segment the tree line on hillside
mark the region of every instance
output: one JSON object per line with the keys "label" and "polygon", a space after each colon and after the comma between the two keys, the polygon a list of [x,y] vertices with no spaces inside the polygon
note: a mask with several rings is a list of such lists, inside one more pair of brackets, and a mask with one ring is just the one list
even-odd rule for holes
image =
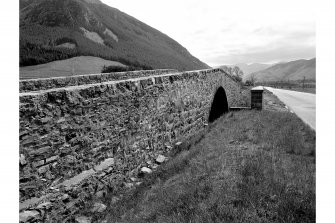
{"label": "tree line on hillside", "polygon": [[[134,67],[131,69],[152,69],[152,66],[139,62],[135,57],[129,58],[125,55],[123,56],[118,53],[113,53],[113,51],[107,47],[89,40],[80,33],[78,32],[73,32],[69,29],[57,27],[47,27],[37,25],[33,26],[28,26],[20,29],[19,66],[28,66],[42,64],[58,60],[67,59],[78,56],[94,56],[113,61],[117,61],[129,67]],[[73,49],[62,47],[58,47],[56,46],[65,43],[71,43],[77,46]],[[38,34],[33,30],[38,31]]]}
{"label": "tree line on hillside", "polygon": [[101,73],[104,73],[119,72],[133,71],[140,70],[153,70],[153,68],[149,66],[144,65],[132,66],[125,66],[127,67],[121,66],[112,65],[110,66],[106,66],[104,65],[101,71]]}
{"label": "tree line on hillside", "polygon": [[67,59],[73,57],[78,56],[79,54],[76,49],[58,48],[60,49],[50,48],[45,48],[39,45],[33,44],[28,42],[24,44],[20,45],[19,53],[20,53],[19,61],[19,65],[21,66],[25,66],[36,65],[51,62],[51,61]]}

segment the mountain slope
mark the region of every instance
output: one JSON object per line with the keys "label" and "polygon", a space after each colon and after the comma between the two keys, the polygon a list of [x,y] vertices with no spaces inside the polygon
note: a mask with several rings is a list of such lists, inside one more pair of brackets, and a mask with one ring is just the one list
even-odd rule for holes
{"label": "mountain slope", "polygon": [[247,80],[247,79],[251,73],[266,69],[267,68],[273,65],[271,64],[267,64],[255,63],[249,64],[239,63],[241,64],[237,64],[234,66],[238,66],[243,72],[244,73],[243,80]]}
{"label": "mountain slope", "polygon": [[109,60],[118,61],[124,64],[146,68],[172,68],[180,70],[188,70],[209,68],[209,66],[194,57],[181,45],[166,35],[134,18],[114,8],[108,6],[102,3],[98,0],[20,0],[20,66],[24,66],[41,64],[57,60],[66,59],[77,56],[96,56]]}
{"label": "mountain slope", "polygon": [[307,60],[303,59],[274,65],[264,70],[252,73],[248,76],[254,76],[254,78],[258,81],[276,81],[299,80],[303,80],[305,76],[306,81],[307,80],[316,80],[316,58],[311,58],[313,59]]}

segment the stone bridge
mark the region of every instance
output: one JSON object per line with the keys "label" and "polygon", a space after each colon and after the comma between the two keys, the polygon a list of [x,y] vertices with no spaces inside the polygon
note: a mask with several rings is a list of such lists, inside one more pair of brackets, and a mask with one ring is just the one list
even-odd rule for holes
{"label": "stone bridge", "polygon": [[233,78],[220,69],[210,69],[197,71],[181,72],[170,70],[138,71],[120,73],[85,75],[70,77],[29,80],[20,81],[20,149],[20,211],[50,199],[57,200],[66,193],[74,196],[78,200],[82,193],[95,194],[112,188],[114,190],[121,185],[136,180],[141,167],[156,168],[155,160],[158,155],[166,155],[172,150],[176,143],[182,142],[202,129],[232,107],[249,105],[250,97]]}

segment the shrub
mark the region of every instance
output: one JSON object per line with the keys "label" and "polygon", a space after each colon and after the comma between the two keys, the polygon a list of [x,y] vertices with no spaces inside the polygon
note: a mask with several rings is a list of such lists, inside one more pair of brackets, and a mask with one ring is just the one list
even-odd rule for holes
{"label": "shrub", "polygon": [[133,71],[140,70],[150,70],[153,68],[145,65],[141,66],[117,66],[113,65],[111,66],[103,66],[101,73],[119,72]]}
{"label": "shrub", "polygon": [[116,66],[103,66],[102,71],[100,72],[104,73],[117,72],[121,72],[128,71],[128,67]]}

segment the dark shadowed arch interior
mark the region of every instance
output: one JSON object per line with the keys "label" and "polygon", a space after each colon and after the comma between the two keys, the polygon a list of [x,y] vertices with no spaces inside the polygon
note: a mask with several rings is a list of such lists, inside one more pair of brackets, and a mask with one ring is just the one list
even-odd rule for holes
{"label": "dark shadowed arch interior", "polygon": [[224,113],[228,112],[228,104],[226,95],[225,91],[221,86],[216,92],[212,103],[210,112],[209,117],[209,123],[213,122],[215,120],[221,116]]}

